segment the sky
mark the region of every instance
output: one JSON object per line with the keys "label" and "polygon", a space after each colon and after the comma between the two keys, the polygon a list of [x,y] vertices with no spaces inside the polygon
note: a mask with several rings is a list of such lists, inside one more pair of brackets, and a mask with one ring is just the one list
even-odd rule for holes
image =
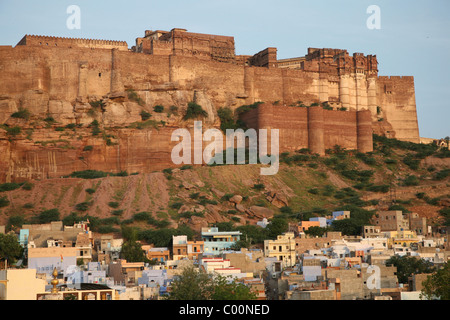
{"label": "sky", "polygon": [[[126,41],[129,47],[134,46],[136,38],[144,35],[145,30],[164,30],[169,31],[173,28],[183,28],[191,32],[234,36],[236,54],[254,54],[268,47],[277,47],[279,59],[304,56],[307,52],[308,47],[345,49],[351,54],[357,52],[376,55],[379,63],[379,76],[414,76],[419,132],[421,137],[432,138],[442,138],[450,135],[450,109],[449,105],[450,81],[450,0],[340,0],[277,0],[178,0],[170,1],[138,0],[116,1],[94,0],[0,0],[0,45],[16,45],[25,34]],[[66,12],[70,5],[76,5],[80,10],[79,29],[69,28],[67,24],[74,12]],[[379,8],[379,19],[373,20],[373,11],[367,11],[372,4]],[[378,22],[379,28],[368,28],[367,20]]]}

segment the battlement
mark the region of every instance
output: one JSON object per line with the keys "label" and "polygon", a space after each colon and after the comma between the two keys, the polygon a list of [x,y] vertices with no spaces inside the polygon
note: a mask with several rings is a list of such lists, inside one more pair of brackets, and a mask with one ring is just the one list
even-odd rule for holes
{"label": "battlement", "polygon": [[414,79],[414,77],[412,76],[380,76],[379,75],[378,80],[383,81],[397,81],[401,80],[406,81],[413,81]]}
{"label": "battlement", "polygon": [[111,49],[117,49],[127,51],[128,47],[127,42],[123,41],[111,40],[94,39],[76,38],[71,38],[51,36],[31,35],[25,35],[18,43],[17,45],[36,46],[61,47],[67,48],[68,47],[81,47],[88,48]]}

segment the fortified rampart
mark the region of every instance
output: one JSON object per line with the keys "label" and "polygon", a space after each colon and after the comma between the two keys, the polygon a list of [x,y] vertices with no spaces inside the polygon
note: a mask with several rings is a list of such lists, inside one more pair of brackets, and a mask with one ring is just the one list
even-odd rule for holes
{"label": "fortified rampart", "polygon": [[116,49],[121,50],[128,51],[128,44],[124,41],[107,40],[95,39],[71,38],[49,36],[29,35],[25,35],[19,42],[17,45],[35,46],[52,47],[80,48],[103,49]]}
{"label": "fortified rampart", "polygon": [[279,129],[279,148],[280,152],[290,152],[306,148],[311,150],[311,152],[321,155],[325,155],[325,150],[330,149],[337,145],[347,149],[357,150],[361,152],[368,152],[373,151],[372,128],[370,110],[352,111],[324,110],[321,106],[313,107],[293,107],[279,106],[265,103],[260,105],[255,109],[248,111],[241,115],[241,119],[245,122],[248,127],[258,130],[261,129]]}
{"label": "fortified rampart", "polygon": [[[22,108],[29,110],[33,120],[32,128],[23,127],[22,135],[10,140],[3,131],[0,141],[0,159],[2,180],[60,176],[78,170],[94,169],[109,171],[145,172],[170,166],[170,132],[175,128],[189,125],[182,121],[152,113],[154,105],[177,106],[181,116],[190,101],[197,101],[208,113],[207,126],[219,127],[217,110],[222,107],[236,108],[257,102],[265,102],[271,111],[270,126],[290,133],[280,135],[282,148],[293,151],[306,146],[318,153],[337,144],[347,148],[371,151],[370,131],[404,140],[419,142],[413,77],[379,77],[376,56],[357,53],[350,56],[346,50],[309,48],[306,56],[290,61],[276,59],[277,48],[267,48],[254,55],[235,55],[234,37],[190,33],[183,29],[174,29],[170,31],[146,31],[145,37],[136,39],[136,46],[128,50],[126,42],[118,41],[26,36],[15,46],[0,46],[0,122],[11,126],[24,125],[10,115]],[[103,127],[116,128],[115,144],[108,144],[100,138],[87,137],[72,141],[70,148],[50,147],[33,143],[34,140],[65,140],[64,135],[46,131],[42,121],[51,116],[61,127],[71,123],[86,126],[96,119]],[[125,128],[133,123],[142,121],[139,115],[143,110],[154,114],[152,118],[171,122],[169,126],[156,130],[152,128],[138,130]],[[318,108],[294,108],[300,101],[305,105],[326,102],[334,110],[322,110]],[[104,105],[100,113],[94,116],[88,112],[92,101],[103,101]],[[128,100],[126,90],[133,90],[140,99],[139,104]],[[94,150],[89,154],[80,150],[86,145],[94,145]],[[26,139],[25,129],[34,131],[32,138]]]}

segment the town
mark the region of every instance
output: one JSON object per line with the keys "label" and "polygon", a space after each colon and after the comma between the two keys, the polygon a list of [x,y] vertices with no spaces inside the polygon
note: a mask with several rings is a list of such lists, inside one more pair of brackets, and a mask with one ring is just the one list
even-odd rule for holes
{"label": "town", "polygon": [[[214,226],[201,229],[201,239],[189,240],[187,235],[172,236],[171,247],[157,247],[152,244],[137,243],[147,262],[128,261],[122,257],[126,241],[122,238],[115,238],[111,235],[94,235],[89,226],[89,220],[65,226],[62,221],[55,221],[45,224],[28,224],[21,227],[18,234],[11,230],[5,234],[5,226],[0,226],[0,236],[14,238],[23,250],[23,256],[11,266],[5,260],[0,274],[0,300],[164,300],[171,296],[172,284],[186,269],[192,268],[200,273],[220,275],[229,282],[239,283],[248,287],[254,300],[407,300],[434,299],[424,291],[424,282],[436,270],[447,268],[450,255],[445,227],[438,228],[427,226],[426,218],[419,218],[416,214],[393,210],[377,212],[374,225],[364,226],[360,236],[346,236],[339,232],[328,231],[322,236],[315,235],[311,230],[325,228],[335,221],[349,219],[350,211],[338,211],[327,217],[315,217],[297,224],[289,224],[289,229],[273,239],[265,239],[262,248],[240,248],[236,245],[243,239],[240,231],[223,231]],[[409,258],[415,261],[413,273],[404,267]],[[271,222],[264,218],[256,226],[262,229],[267,228]]]}

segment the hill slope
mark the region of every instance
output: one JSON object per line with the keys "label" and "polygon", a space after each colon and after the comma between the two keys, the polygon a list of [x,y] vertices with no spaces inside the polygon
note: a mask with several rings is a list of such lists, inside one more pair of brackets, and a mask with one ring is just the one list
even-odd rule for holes
{"label": "hill slope", "polygon": [[144,229],[163,228],[176,228],[184,223],[198,232],[201,227],[220,222],[231,222],[237,225],[253,224],[265,217],[269,219],[279,214],[293,221],[330,214],[334,210],[342,208],[360,208],[364,210],[387,210],[396,199],[396,205],[415,212],[429,219],[430,224],[443,222],[438,211],[449,205],[450,191],[450,159],[447,153],[423,145],[403,144],[395,140],[380,138],[375,140],[375,152],[368,154],[363,154],[342,150],[337,146],[324,157],[320,157],[301,152],[280,155],[281,162],[279,172],[272,176],[261,176],[259,165],[189,166],[157,172],[120,176],[108,176],[94,179],[64,178],[35,181],[23,185],[5,184],[0,195],[3,205],[0,211],[0,224],[8,224],[20,217],[26,222],[44,222],[46,210],[57,208],[61,219],[68,217],[97,217],[103,227],[94,231],[107,232],[120,230],[120,224],[124,223]]}

